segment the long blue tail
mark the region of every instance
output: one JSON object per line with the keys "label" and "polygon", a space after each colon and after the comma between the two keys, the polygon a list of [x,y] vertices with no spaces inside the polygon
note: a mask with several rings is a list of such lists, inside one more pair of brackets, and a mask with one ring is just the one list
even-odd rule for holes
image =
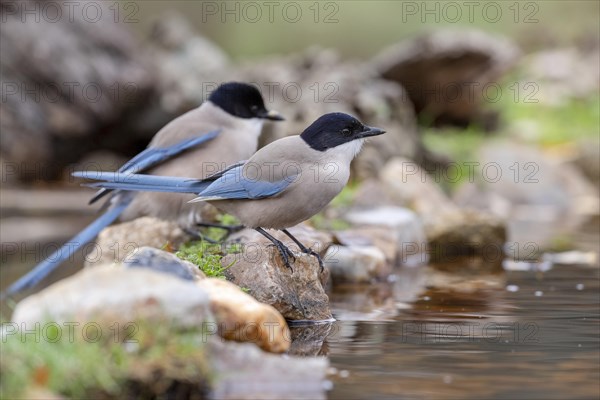
{"label": "long blue tail", "polygon": [[80,248],[93,240],[102,229],[114,222],[130,203],[134,196],[130,193],[119,193],[116,204],[112,205],[107,211],[55,252],[10,286],[0,297],[2,299],[32,287],[37,284],[65,261],[71,257]]}
{"label": "long blue tail", "polygon": [[79,171],[72,174],[74,176],[88,179],[104,181],[104,182],[87,183],[83,186],[116,190],[139,191],[169,192],[174,193],[192,193],[196,194],[201,192],[212,183],[212,179],[201,180],[192,178],[169,177],[141,174],[107,172],[89,171]]}

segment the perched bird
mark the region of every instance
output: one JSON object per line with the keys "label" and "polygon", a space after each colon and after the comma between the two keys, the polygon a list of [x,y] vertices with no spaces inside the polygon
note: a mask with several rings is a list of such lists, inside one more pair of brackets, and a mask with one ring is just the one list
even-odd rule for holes
{"label": "perched bird", "polygon": [[[264,120],[284,120],[277,112],[266,109],[262,95],[254,86],[243,83],[231,82],[220,85],[203,104],[170,122],[155,135],[147,149],[136,156],[119,169],[118,173],[127,175],[145,172],[156,175],[183,176],[204,179],[227,166],[242,159],[247,159],[256,151]],[[187,203],[193,198],[171,193],[131,193],[102,189],[91,199],[90,204],[110,193],[110,197],[106,204],[107,211],[61,248],[8,288],[3,297],[19,292],[36,284],[62,263],[73,255],[77,249],[93,240],[101,230],[119,218],[127,220],[142,216],[152,216],[163,219],[177,220],[182,227],[189,227],[198,222],[199,204]]]}
{"label": "perched bird", "polygon": [[301,243],[286,229],[310,218],[322,210],[345,187],[350,175],[350,163],[359,152],[366,138],[384,133],[382,129],[366,126],[352,116],[342,113],[324,114],[299,135],[286,137],[273,142],[256,152],[249,160],[235,164],[204,180],[154,176],[101,173],[76,173],[76,176],[106,181],[87,184],[92,187],[132,190],[148,190],[172,193],[195,193],[199,195],[190,202],[205,201],[238,218],[243,225],[256,230],[266,237],[277,247],[285,265],[291,268],[289,259],[294,257],[292,252],[280,241],[267,232],[265,228],[281,230],[297,244],[302,252],[316,256],[322,268],[322,262],[318,254]]}

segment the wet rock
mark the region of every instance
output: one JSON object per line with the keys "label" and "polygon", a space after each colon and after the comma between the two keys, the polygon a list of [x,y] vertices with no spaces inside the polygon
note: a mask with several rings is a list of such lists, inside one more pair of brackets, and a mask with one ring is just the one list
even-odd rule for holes
{"label": "wet rock", "polygon": [[[380,175],[381,183],[384,189],[395,203],[410,208],[416,212],[423,222],[428,245],[426,251],[430,253],[433,261],[438,262],[444,261],[448,257],[464,255],[484,256],[486,251],[501,251],[503,245],[506,241],[506,227],[502,219],[490,213],[479,211],[462,209],[444,194],[440,187],[434,182],[435,178],[429,175],[414,163],[406,159],[396,158],[388,163]],[[410,253],[418,254],[420,249],[409,248]]]}
{"label": "wet rock", "polygon": [[331,246],[328,250],[324,260],[325,266],[330,272],[333,285],[343,282],[364,283],[384,279],[391,273],[391,266],[386,261],[385,255],[381,250],[376,247],[370,246]]}
{"label": "wet rock", "polygon": [[[388,206],[377,207],[379,208],[365,209],[352,209],[343,217],[355,226],[359,226],[355,229],[366,236],[370,234],[374,234],[373,243],[380,244],[385,253],[388,260],[392,265],[405,264],[410,264],[416,260],[414,256],[424,251],[424,246],[427,241],[425,234],[423,225],[417,214],[407,208]],[[382,232],[377,233],[372,230],[363,230],[364,227],[381,227],[385,228],[385,234]],[[391,247],[384,242],[390,240],[395,243],[395,251],[390,258]],[[383,237],[388,236],[387,240]]]}
{"label": "wet rock", "polygon": [[[393,296],[394,293],[392,284],[388,282],[379,282],[368,285],[358,285],[352,284],[340,285],[334,288],[331,294],[331,300],[337,320],[344,321],[374,321],[391,320],[399,314]],[[352,337],[353,335],[349,332],[341,332],[334,330],[331,341],[340,340],[339,335],[343,337]]]}
{"label": "wet rock", "polygon": [[511,68],[519,57],[519,51],[515,44],[505,38],[495,37],[481,31],[469,30],[440,30],[405,40],[382,51],[373,61],[374,66],[383,78],[399,83],[405,87],[417,113],[425,115],[437,125],[450,124],[465,126],[473,122],[494,123],[496,119],[492,116],[484,118],[481,108],[485,101],[483,88],[488,84],[495,84],[507,70]]}
{"label": "wet rock", "polygon": [[203,292],[208,293],[210,300],[210,307],[216,319],[219,335],[226,339],[241,342],[254,342],[262,349],[269,352],[278,353],[286,351],[290,345],[290,334],[286,322],[279,312],[270,306],[257,301],[251,296],[243,292],[238,286],[221,279],[209,278],[197,282],[197,286],[201,288]]}
{"label": "wet rock", "polygon": [[98,237],[93,251],[86,258],[85,267],[121,261],[130,253],[138,250],[142,247],[162,248],[167,245],[177,249],[182,244],[189,240],[189,236],[182,230],[176,222],[163,220],[151,217],[142,217],[134,220],[110,226],[101,231]]}
{"label": "wet rock", "polygon": [[363,226],[335,232],[336,241],[343,246],[373,246],[382,251],[386,258],[386,262],[392,265],[396,265],[399,260],[400,248],[395,235],[391,232],[389,228],[381,226]]}
{"label": "wet rock", "polygon": [[503,247],[507,240],[507,235],[505,223],[493,215],[470,210],[464,210],[456,214],[446,214],[435,223],[430,225],[427,231],[428,239],[428,250],[430,257],[430,263],[436,264],[442,262],[454,261],[460,256],[472,256],[473,265],[482,268],[472,268],[478,270],[490,268],[496,270],[501,269],[501,263],[504,256]]}
{"label": "wet rock", "polygon": [[[327,279],[327,270],[320,272],[320,267],[315,257],[299,252],[289,239],[284,240],[284,235],[272,232],[275,236],[283,241],[294,252],[296,259],[292,263],[293,272],[285,266],[277,249],[265,238],[257,232],[250,230],[245,230],[233,236],[229,239],[240,241],[243,247],[243,252],[236,254],[229,254],[222,259],[222,264],[226,266],[234,264],[225,271],[228,279],[237,285],[248,289],[248,293],[260,302],[271,305],[276,309],[288,320],[328,320],[332,318],[328,302],[323,286]],[[297,230],[289,230],[294,234]],[[311,242],[304,240],[307,245]]]}
{"label": "wet rock", "polygon": [[99,266],[96,268],[86,269],[70,277],[60,281],[37,293],[26,298],[17,304],[12,318],[14,322],[24,323],[28,326],[38,322],[52,321],[60,324],[64,322],[94,322],[103,327],[116,323],[124,324],[139,320],[154,321],[158,323],[169,323],[172,327],[194,328],[214,321],[209,305],[209,295],[197,287],[194,283],[175,277],[145,269],[133,268],[124,268],[120,266]]}
{"label": "wet rock", "polygon": [[532,147],[510,143],[498,142],[482,146],[477,159],[482,166],[493,166],[486,171],[483,170],[476,182],[461,186],[454,196],[458,204],[492,214],[507,221],[509,241],[517,243],[518,248],[510,250],[512,256],[517,259],[535,258],[541,250],[551,248],[561,236],[567,236],[575,231],[586,221],[598,213],[598,191],[576,168],[560,159]]}
{"label": "wet rock", "polygon": [[307,358],[293,357],[283,357],[262,352],[254,345],[229,342],[224,343],[213,341],[207,350],[207,354],[211,368],[215,371],[212,383],[211,397],[218,399],[312,399],[325,399],[324,384],[329,361],[324,357]]}
{"label": "wet rock", "polygon": [[206,278],[206,275],[195,265],[188,261],[182,260],[173,254],[165,251],[150,247],[141,247],[128,254],[123,261],[124,266],[130,268],[146,268],[158,272],[169,274],[185,280],[194,280]]}
{"label": "wet rock", "polygon": [[[448,303],[451,304],[450,293],[459,294],[472,294],[483,290],[504,288],[506,285],[506,275],[495,271],[489,271],[489,274],[481,274],[473,275],[469,268],[463,269],[460,263],[454,263],[451,265],[453,269],[443,270],[436,268],[427,269],[426,274],[426,286],[428,290],[435,292],[442,291],[449,294]],[[488,296],[484,296],[479,301],[485,302]]]}
{"label": "wet rock", "polygon": [[291,345],[286,354],[306,357],[307,356],[324,356],[328,354],[328,349],[326,343],[326,339],[333,327],[333,322],[326,322],[328,323],[291,325],[290,327],[291,339]]}

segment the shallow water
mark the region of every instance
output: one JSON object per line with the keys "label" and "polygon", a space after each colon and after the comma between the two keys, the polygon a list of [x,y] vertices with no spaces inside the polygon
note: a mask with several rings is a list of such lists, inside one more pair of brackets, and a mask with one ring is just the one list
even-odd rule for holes
{"label": "shallow water", "polygon": [[[292,328],[292,354],[308,356],[328,356],[331,366],[324,395],[331,399],[522,399],[598,399],[600,395],[600,268],[592,267],[540,264],[521,264],[522,271],[502,271],[491,274],[477,274],[465,272],[443,272],[429,268],[405,268],[396,271],[393,282],[337,287],[329,296],[336,323]],[[22,264],[3,268],[3,277],[22,274]],[[61,277],[57,275],[49,278],[46,284]],[[3,303],[4,316],[11,312]],[[60,275],[70,272],[61,269]]]}
{"label": "shallow water", "polygon": [[397,275],[395,283],[359,288],[346,288],[331,294],[332,305],[338,321],[333,324],[320,352],[329,356],[332,367],[330,379],[333,385],[327,396],[332,399],[398,399],[460,398],[465,399],[498,398],[527,398],[550,399],[599,398],[600,358],[599,328],[600,312],[599,271],[597,267],[555,266],[548,271],[507,271],[482,280],[465,277],[461,283],[440,284],[445,278],[435,280],[437,288],[430,287],[432,270],[404,270]]}

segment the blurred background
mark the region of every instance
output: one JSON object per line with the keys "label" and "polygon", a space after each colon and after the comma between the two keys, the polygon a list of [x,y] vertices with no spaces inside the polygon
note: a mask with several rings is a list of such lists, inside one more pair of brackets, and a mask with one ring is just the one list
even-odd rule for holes
{"label": "blurred background", "polygon": [[[577,236],[582,225],[597,217],[599,85],[598,70],[598,3],[593,1],[451,2],[370,1],[360,2],[131,2],[78,2],[72,6],[52,1],[2,1],[1,52],[2,107],[0,111],[2,182],[2,250],[4,265],[26,265],[51,248],[43,244],[62,242],[76,232],[96,213],[85,205],[88,194],[69,173],[82,168],[113,170],[146,146],[150,138],[168,121],[201,103],[222,80],[249,80],[261,89],[271,106],[287,115],[289,123],[266,127],[263,144],[286,135],[297,133],[322,113],[340,110],[356,114],[370,123],[384,126],[393,133],[364,151],[354,166],[356,179],[375,177],[389,158],[400,156],[416,161],[459,205],[485,209],[507,220],[511,239],[535,242],[538,248],[596,247],[593,239]],[[489,163],[498,163],[503,177],[497,182],[487,177]],[[14,269],[2,268],[4,278]]]}
{"label": "blurred background", "polygon": [[[476,237],[482,230],[469,231],[466,227],[501,226],[507,233],[493,238],[510,244],[505,250],[511,261],[504,269],[525,270],[531,263],[555,262],[586,266],[582,271],[562,270],[550,285],[559,292],[563,281],[572,290],[586,279],[598,279],[600,152],[600,3],[596,1],[195,1],[0,1],[0,56],[2,99],[0,105],[1,221],[1,285],[3,289],[96,217],[97,209],[86,205],[92,192],[70,176],[73,171],[87,169],[113,171],[145,147],[154,134],[171,119],[199,105],[221,81],[242,80],[257,84],[270,107],[286,115],[286,123],[265,126],[262,144],[299,132],[324,112],[345,111],[356,115],[367,123],[385,128],[389,133],[368,144],[353,165],[353,181],[333,207],[375,205],[385,197],[378,190],[392,159],[413,163],[426,172],[419,180],[433,182],[443,193],[444,211],[474,209],[495,222],[453,222],[453,231]],[[346,355],[358,356],[367,365],[381,361],[381,368],[423,362],[418,352],[406,360],[380,358],[353,345],[332,347],[333,361],[347,367],[357,362]],[[481,293],[468,298],[474,313],[504,314],[508,310],[537,307],[522,299],[481,298]],[[379,287],[358,300],[343,292],[331,297],[339,312],[357,304],[390,304]],[[379,335],[378,325],[356,323],[346,327],[374,347],[390,339]],[[82,267],[83,254],[46,281],[45,285]],[[349,398],[357,387],[336,385],[338,398]],[[580,328],[586,338],[597,337],[597,325]],[[594,397],[598,390],[580,384],[581,397]],[[556,326],[558,342],[577,345]],[[445,378],[433,384],[438,396],[447,389]],[[576,364],[593,376],[597,363]],[[419,215],[427,223],[438,222],[439,214]],[[559,298],[541,309],[552,310],[568,298]],[[416,374],[402,376],[404,384],[417,384]],[[355,382],[367,384],[375,377],[366,373]],[[413,313],[429,312],[429,305],[417,304]],[[373,315],[351,313],[350,319],[370,319]],[[312,222],[317,227],[332,228],[320,218]],[[537,290],[538,276],[525,278]],[[539,382],[546,382],[547,370],[539,370]],[[481,397],[490,394],[483,388],[473,388]],[[589,293],[586,302],[597,301],[597,294]],[[391,387],[379,395],[399,393]],[[423,211],[409,201],[402,205]]]}

